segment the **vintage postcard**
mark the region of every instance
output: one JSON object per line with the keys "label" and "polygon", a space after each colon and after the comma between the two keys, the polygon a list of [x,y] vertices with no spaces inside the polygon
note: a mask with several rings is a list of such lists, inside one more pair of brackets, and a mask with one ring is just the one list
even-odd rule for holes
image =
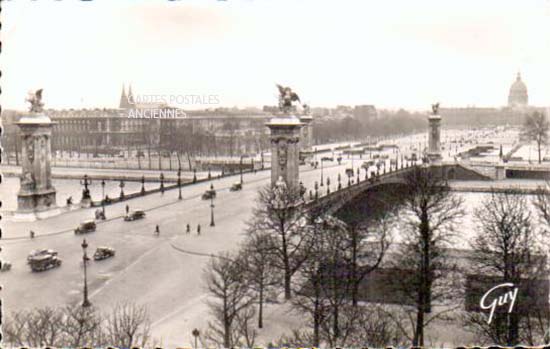
{"label": "vintage postcard", "polygon": [[278,0],[2,1],[0,220],[1,347],[116,348],[380,348],[384,347],[537,346],[550,344],[550,129],[550,1],[455,1]]}

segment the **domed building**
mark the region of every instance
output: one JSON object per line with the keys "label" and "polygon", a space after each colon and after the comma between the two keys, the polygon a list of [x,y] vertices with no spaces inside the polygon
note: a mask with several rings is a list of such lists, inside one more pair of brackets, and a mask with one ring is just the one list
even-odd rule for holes
{"label": "domed building", "polygon": [[521,79],[520,72],[517,75],[516,81],[511,85],[508,100],[508,107],[526,107],[528,104],[528,98],[527,87]]}

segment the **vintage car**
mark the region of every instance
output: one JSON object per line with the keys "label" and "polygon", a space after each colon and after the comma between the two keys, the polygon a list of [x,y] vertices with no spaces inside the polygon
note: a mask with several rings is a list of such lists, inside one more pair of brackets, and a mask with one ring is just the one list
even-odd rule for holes
{"label": "vintage car", "polygon": [[91,220],[88,220],[81,223],[80,223],[79,227],[78,227],[74,230],[75,234],[79,234],[93,232],[96,230],[96,225],[95,221]]}
{"label": "vintage car", "polygon": [[112,257],[115,255],[115,251],[113,248],[107,247],[98,247],[95,252],[93,256],[94,260],[101,260]]}
{"label": "vintage car", "polygon": [[209,189],[204,192],[201,198],[203,199],[201,200],[208,200],[216,197],[216,191],[214,190]]}
{"label": "vintage car", "polygon": [[141,210],[135,210],[131,211],[124,217],[124,221],[132,221],[140,219],[143,219],[146,215],[145,211]]}
{"label": "vintage car", "polygon": [[43,248],[44,249],[39,249],[31,251],[28,256],[27,258],[27,262],[30,263],[30,260],[36,257],[46,255],[50,255],[57,256],[58,253],[55,251],[51,249],[47,249]]}
{"label": "vintage car", "polygon": [[8,261],[2,261],[1,264],[0,271],[7,271],[11,270],[11,266],[12,266],[10,262]]}
{"label": "vintage car", "polygon": [[242,184],[240,182],[236,182],[231,186],[230,191],[237,191],[242,190]]}
{"label": "vintage car", "polygon": [[321,160],[322,161],[334,161],[334,157],[332,157],[324,156],[326,157],[322,157]]}
{"label": "vintage car", "polygon": [[46,254],[44,255],[39,255],[34,257],[29,260],[30,269],[34,272],[45,271],[45,270],[61,266],[61,259],[58,258],[57,255]]}

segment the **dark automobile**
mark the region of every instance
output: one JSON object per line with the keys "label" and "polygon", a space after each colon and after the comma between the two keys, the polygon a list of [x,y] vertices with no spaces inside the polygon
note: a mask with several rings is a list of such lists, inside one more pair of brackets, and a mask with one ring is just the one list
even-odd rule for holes
{"label": "dark automobile", "polygon": [[334,161],[334,157],[322,157],[321,160],[324,161]]}
{"label": "dark automobile", "polygon": [[46,254],[44,255],[40,255],[32,257],[29,261],[30,268],[34,272],[44,271],[48,269],[59,267],[61,264],[61,259],[58,258],[57,255]]}
{"label": "dark automobile", "polygon": [[75,230],[74,229],[75,234],[79,234],[93,232],[96,230],[96,225],[95,221],[91,220],[90,220],[82,222]]}
{"label": "dark automobile", "polygon": [[101,260],[109,258],[115,256],[115,251],[113,248],[107,247],[98,247],[95,252],[93,256],[94,260]]}
{"label": "dark automobile", "polygon": [[203,194],[201,198],[203,199],[201,200],[208,200],[216,197],[216,191],[214,190],[206,190]]}
{"label": "dark automobile", "polygon": [[144,211],[142,210],[134,210],[130,212],[124,217],[124,221],[132,221],[140,219],[143,219],[146,215]]}

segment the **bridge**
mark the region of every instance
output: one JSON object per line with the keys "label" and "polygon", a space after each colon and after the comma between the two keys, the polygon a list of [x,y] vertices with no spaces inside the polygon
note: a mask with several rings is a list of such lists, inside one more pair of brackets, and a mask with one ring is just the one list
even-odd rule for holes
{"label": "bridge", "polygon": [[[388,172],[369,172],[368,170],[363,180],[361,180],[360,176],[356,176],[356,181],[352,183],[351,181],[346,185],[339,186],[337,190],[331,192],[319,193],[319,191],[305,204],[309,210],[322,210],[329,214],[333,214],[352,201],[361,194],[380,186],[396,186],[405,184],[404,177],[416,167],[425,166],[417,163],[404,162],[395,167],[390,167]],[[428,165],[437,175],[450,182],[457,181],[467,182],[472,181],[476,182],[478,191],[491,191],[493,182],[491,178],[468,168],[459,163]]]}

